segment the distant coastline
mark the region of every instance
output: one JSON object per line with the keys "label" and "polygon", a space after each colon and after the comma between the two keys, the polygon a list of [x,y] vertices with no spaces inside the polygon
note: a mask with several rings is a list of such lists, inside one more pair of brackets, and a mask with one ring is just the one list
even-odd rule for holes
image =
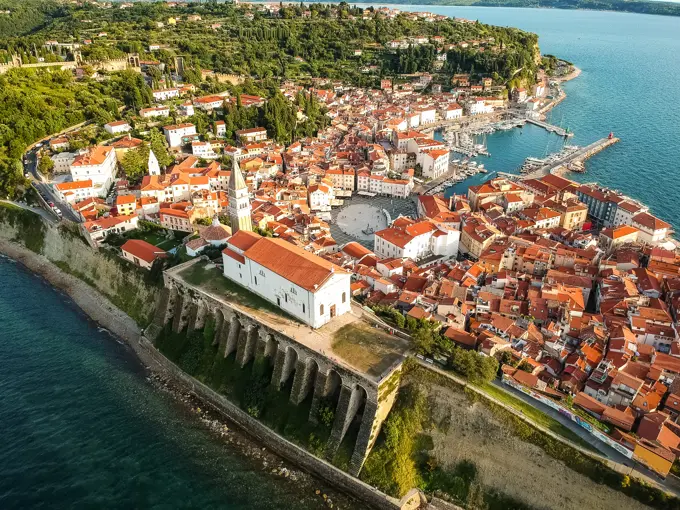
{"label": "distant coastline", "polygon": [[[617,12],[666,16],[680,16],[680,3],[643,0],[629,2],[614,0],[605,0],[596,2],[592,0],[561,0],[542,2],[537,2],[530,0],[500,0],[496,1],[486,0],[420,0],[415,3],[405,0],[393,0],[383,3],[375,3],[375,5],[388,5],[397,7],[407,5],[412,6],[417,5],[451,7],[483,7],[494,8],[498,7],[517,8],[548,9]],[[279,3],[270,1],[249,0],[243,3]],[[323,0],[312,0],[305,3],[329,3]],[[356,5],[372,5],[372,2],[360,2]],[[340,3],[332,0],[330,3]]]}

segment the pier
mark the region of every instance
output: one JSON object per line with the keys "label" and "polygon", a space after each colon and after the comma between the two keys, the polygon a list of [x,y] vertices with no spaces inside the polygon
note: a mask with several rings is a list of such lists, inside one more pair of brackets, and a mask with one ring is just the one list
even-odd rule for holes
{"label": "pier", "polygon": [[539,178],[552,173],[562,167],[567,167],[572,164],[577,163],[581,163],[606,148],[618,143],[620,139],[612,136],[612,137],[603,138],[568,155],[551,163],[539,168],[532,172],[523,176],[522,179],[526,179]]}
{"label": "pier", "polygon": [[562,128],[548,123],[544,121],[528,118],[527,117],[526,122],[542,127],[548,131],[560,135],[558,136],[569,137],[573,136],[573,133],[566,130]]}

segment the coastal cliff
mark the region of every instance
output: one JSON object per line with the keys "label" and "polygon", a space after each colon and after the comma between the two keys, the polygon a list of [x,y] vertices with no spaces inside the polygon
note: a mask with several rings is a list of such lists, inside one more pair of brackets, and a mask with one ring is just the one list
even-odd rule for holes
{"label": "coastal cliff", "polygon": [[14,242],[24,246],[44,259],[44,264],[52,263],[64,272],[75,277],[102,294],[129,316],[140,326],[148,324],[156,306],[159,293],[157,287],[147,281],[146,272],[130,264],[113,254],[91,248],[79,234],[76,225],[63,224],[58,226],[44,221],[33,213],[15,207],[1,206],[0,211],[0,240],[8,248],[7,242]]}

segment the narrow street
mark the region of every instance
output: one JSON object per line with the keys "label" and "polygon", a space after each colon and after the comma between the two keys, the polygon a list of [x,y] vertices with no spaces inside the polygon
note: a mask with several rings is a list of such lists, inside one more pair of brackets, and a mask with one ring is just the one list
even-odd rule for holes
{"label": "narrow street", "polygon": [[[53,202],[61,211],[65,219],[78,223],[81,221],[71,209],[68,204],[62,201],[57,197],[52,188],[46,181],[44,177],[38,170],[37,149],[33,148],[24,155],[24,172],[30,175],[37,191],[43,193],[47,198],[47,202]],[[48,211],[47,215],[53,215],[53,211]]]}

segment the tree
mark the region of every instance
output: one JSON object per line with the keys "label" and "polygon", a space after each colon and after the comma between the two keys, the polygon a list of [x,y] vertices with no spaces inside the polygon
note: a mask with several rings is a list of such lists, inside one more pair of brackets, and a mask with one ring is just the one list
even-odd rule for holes
{"label": "tree", "polygon": [[433,352],[436,344],[435,340],[435,336],[433,332],[430,328],[425,327],[417,330],[412,336],[415,345],[418,352],[425,355],[431,355]]}
{"label": "tree", "polygon": [[127,177],[132,182],[140,182],[142,177],[147,172],[148,148],[144,146],[136,149],[128,150],[125,154],[121,162],[121,166]]}
{"label": "tree", "polygon": [[533,372],[533,368],[531,364],[529,364],[526,360],[522,360],[517,366],[518,369],[524,371],[528,373],[532,373]]}
{"label": "tree", "polygon": [[51,176],[53,172],[54,168],[54,163],[51,158],[47,156],[41,157],[38,165],[38,169],[43,175],[47,176]]}
{"label": "tree", "polygon": [[148,135],[150,148],[154,153],[160,166],[164,169],[174,163],[174,157],[169,154],[167,147],[166,140],[162,133],[156,128],[150,129],[149,136]]}

